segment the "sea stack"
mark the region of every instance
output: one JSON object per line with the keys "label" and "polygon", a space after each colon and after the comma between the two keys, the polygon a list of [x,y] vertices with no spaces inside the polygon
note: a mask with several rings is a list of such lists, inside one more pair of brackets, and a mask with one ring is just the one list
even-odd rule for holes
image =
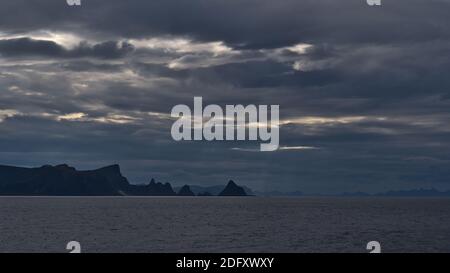
{"label": "sea stack", "polygon": [[145,186],[145,190],[144,191],[145,194],[151,196],[173,196],[177,194],[173,191],[173,190],[172,186],[168,183],[164,183],[157,182],[153,179],[152,179],[149,184]]}
{"label": "sea stack", "polygon": [[233,180],[230,180],[225,188],[219,195],[220,196],[247,196],[247,195],[244,189],[236,184]]}
{"label": "sea stack", "polygon": [[195,196],[195,194],[193,193],[188,185],[183,186],[180,190],[179,189],[178,196]]}

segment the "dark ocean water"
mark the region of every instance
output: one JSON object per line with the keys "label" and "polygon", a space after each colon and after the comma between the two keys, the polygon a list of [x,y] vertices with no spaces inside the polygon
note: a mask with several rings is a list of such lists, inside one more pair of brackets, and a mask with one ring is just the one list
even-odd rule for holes
{"label": "dark ocean water", "polygon": [[366,243],[373,240],[381,242],[383,252],[450,252],[450,199],[406,198],[260,198],[256,197],[238,198],[158,198],[154,197],[146,198],[60,198],[0,197],[0,252],[65,252],[67,242],[74,240],[81,242],[82,252],[367,252]]}

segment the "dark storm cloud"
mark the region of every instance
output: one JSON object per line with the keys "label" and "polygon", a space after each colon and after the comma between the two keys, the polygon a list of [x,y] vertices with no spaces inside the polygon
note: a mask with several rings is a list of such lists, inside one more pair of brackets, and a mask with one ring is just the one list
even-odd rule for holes
{"label": "dark storm cloud", "polygon": [[[125,175],[135,182],[146,182],[152,177],[177,184],[220,184],[231,178],[259,190],[299,190],[311,192],[377,191],[426,187],[449,189],[450,151],[450,79],[447,75],[450,68],[449,0],[412,0],[384,1],[381,8],[368,7],[364,0],[337,1],[333,0],[310,1],[306,0],[182,1],[95,0],[83,1],[82,7],[70,7],[62,0],[0,0],[0,163],[32,166],[66,162],[81,168],[92,168],[120,162]],[[225,142],[174,142],[169,133],[173,120],[168,116],[172,107],[180,103],[192,106],[194,96],[203,96],[205,104],[279,104],[281,108],[281,145],[285,149],[271,153],[253,152],[259,143]],[[294,48],[299,43],[309,43],[310,48]]]}
{"label": "dark storm cloud", "polygon": [[[264,0],[224,1],[188,1],[166,0],[146,1],[134,0],[126,1],[116,0],[108,1],[96,0],[86,1],[81,8],[69,8],[64,1],[47,0],[43,1],[15,0],[17,1],[3,1],[0,16],[0,24],[7,30],[14,32],[41,29],[53,29],[69,30],[87,33],[91,31],[98,35],[128,37],[145,37],[151,35],[187,35],[204,41],[221,40],[236,47],[249,48],[274,48],[302,42],[317,42],[340,43],[345,42],[372,43],[424,41],[434,40],[449,36],[448,24],[449,20],[448,16],[449,2],[445,0],[434,0],[430,1],[412,0],[386,1],[383,5],[383,9],[389,9],[389,13],[380,8],[369,8],[363,0],[336,1],[332,0],[309,1],[287,0],[278,1]],[[20,13],[9,12],[20,9]]]}
{"label": "dark storm cloud", "polygon": [[25,57],[34,56],[41,57],[64,58],[76,58],[89,57],[107,59],[113,59],[123,57],[134,50],[134,48],[131,44],[124,42],[120,42],[110,41],[92,45],[92,46],[86,43],[81,43],[73,49],[67,49],[60,45],[52,41],[36,40],[29,38],[19,38],[13,39],[0,40],[0,56],[7,57]]}
{"label": "dark storm cloud", "polygon": [[59,67],[65,71],[81,72],[92,71],[96,71],[113,72],[117,72],[121,71],[122,67],[122,65],[116,64],[98,63],[92,62],[88,60],[76,60],[76,61],[58,64],[55,66]]}
{"label": "dark storm cloud", "polygon": [[220,80],[246,88],[270,87],[291,86],[303,87],[312,86],[320,86],[339,81],[339,72],[335,70],[334,71],[326,70],[302,72],[293,70],[292,64],[270,61],[250,61],[243,63],[234,63],[221,65],[208,68],[199,69],[195,71],[203,80],[207,81],[215,76],[219,76]]}

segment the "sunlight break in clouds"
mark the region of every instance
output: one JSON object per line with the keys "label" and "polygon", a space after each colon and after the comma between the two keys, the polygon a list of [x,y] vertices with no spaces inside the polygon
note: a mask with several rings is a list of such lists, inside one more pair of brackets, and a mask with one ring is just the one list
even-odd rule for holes
{"label": "sunlight break in clouds", "polygon": [[[319,147],[307,146],[280,146],[279,148],[270,152],[283,151],[291,150],[293,151],[298,150],[296,151],[303,150],[316,150],[320,149]],[[259,149],[255,148],[243,148],[233,147],[235,148],[231,148],[231,150],[235,151],[252,152],[261,152]]]}
{"label": "sunlight break in clouds", "polygon": [[183,53],[210,53],[216,56],[233,53],[233,49],[227,46],[221,41],[201,43],[202,42],[196,42],[192,40],[183,38],[152,38],[148,39],[130,40],[129,42],[134,45],[138,48],[159,49],[165,50],[170,52]]}
{"label": "sunlight break in clouds", "polygon": [[21,113],[15,110],[7,109],[3,110],[0,110],[0,122],[2,122],[7,118],[13,117],[21,114]]}
{"label": "sunlight break in clouds", "polygon": [[372,118],[374,117],[358,116],[347,116],[345,117],[337,117],[333,118],[325,117],[302,117],[284,120],[280,121],[281,126],[282,125],[292,124],[305,125],[316,125],[337,124],[346,124],[359,122],[371,120],[383,121],[387,119],[383,117],[378,117]]}
{"label": "sunlight break in clouds", "polygon": [[28,38],[36,40],[49,41],[54,42],[68,49],[74,48],[84,41],[83,38],[75,34],[66,32],[55,32],[44,30],[39,31],[35,31],[21,34],[9,34],[0,32],[0,39],[13,39]]}

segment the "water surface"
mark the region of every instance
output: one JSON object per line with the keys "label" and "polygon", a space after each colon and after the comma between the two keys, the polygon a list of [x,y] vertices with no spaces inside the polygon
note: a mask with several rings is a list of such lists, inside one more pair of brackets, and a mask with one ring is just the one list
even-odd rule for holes
{"label": "water surface", "polygon": [[146,197],[108,197],[104,198],[86,197],[0,197],[0,252],[66,252],[65,247],[68,241],[75,240],[81,243],[83,252],[366,252],[367,241],[380,241],[383,252],[450,252],[450,199],[415,198],[270,198],[248,197],[238,198],[196,197]]}

